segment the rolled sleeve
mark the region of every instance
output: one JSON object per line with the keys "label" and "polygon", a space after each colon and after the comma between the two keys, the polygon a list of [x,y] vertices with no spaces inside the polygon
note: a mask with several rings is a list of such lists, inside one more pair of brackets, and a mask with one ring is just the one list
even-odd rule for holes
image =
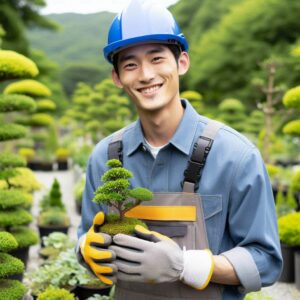
{"label": "rolled sleeve", "polygon": [[228,218],[230,235],[236,247],[222,253],[232,264],[243,286],[243,292],[257,291],[262,286],[267,286],[272,284],[277,280],[280,275],[282,264],[282,260],[277,225],[277,220],[273,195],[271,185],[262,159],[258,150],[254,146],[246,151],[235,173],[232,183]]}
{"label": "rolled sleeve", "polygon": [[221,255],[225,256],[234,268],[237,275],[242,285],[239,287],[239,291],[244,294],[252,291],[256,291],[260,290],[261,286],[261,282],[260,275],[256,266],[256,264],[250,253],[244,248],[240,247],[237,247],[222,253]]}

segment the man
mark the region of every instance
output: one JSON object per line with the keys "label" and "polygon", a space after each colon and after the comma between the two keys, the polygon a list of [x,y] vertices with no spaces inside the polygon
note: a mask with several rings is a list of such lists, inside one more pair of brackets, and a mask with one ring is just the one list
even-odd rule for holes
{"label": "man", "polygon": [[[87,170],[87,179],[83,200],[82,221],[78,231],[79,239],[77,252],[80,259],[105,284],[117,283],[116,299],[147,299],[152,300],[175,299],[242,299],[244,294],[274,283],[279,276],[282,265],[272,190],[265,168],[258,150],[244,137],[231,128],[197,114],[187,101],[179,97],[179,77],[189,70],[188,44],[171,14],[165,9],[155,5],[150,1],[133,0],[114,20],[109,31],[108,43],[104,50],[105,58],[113,64],[112,77],[115,84],[127,93],[135,105],[139,116],[139,120],[120,131],[104,139],[97,145],[90,158]],[[124,167],[133,171],[132,187],[142,186],[154,191],[154,201],[143,203],[140,208],[129,213],[127,217],[140,217],[143,210],[143,218],[149,226],[149,231],[137,227],[135,237],[118,234],[113,238],[99,232],[99,226],[103,224],[106,207],[97,205],[91,201],[95,190],[101,182],[101,177],[107,169],[106,163],[109,158],[117,158],[123,161]]]}

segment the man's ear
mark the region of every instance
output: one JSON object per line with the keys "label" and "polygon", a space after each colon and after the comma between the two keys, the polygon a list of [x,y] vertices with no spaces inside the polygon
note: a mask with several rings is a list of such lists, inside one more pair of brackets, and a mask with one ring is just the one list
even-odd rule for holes
{"label": "man's ear", "polygon": [[119,78],[119,76],[113,67],[112,72],[112,79],[115,84],[118,88],[123,88],[123,86]]}
{"label": "man's ear", "polygon": [[179,75],[184,75],[188,70],[190,65],[190,61],[189,56],[187,52],[182,52],[178,60],[178,71]]}

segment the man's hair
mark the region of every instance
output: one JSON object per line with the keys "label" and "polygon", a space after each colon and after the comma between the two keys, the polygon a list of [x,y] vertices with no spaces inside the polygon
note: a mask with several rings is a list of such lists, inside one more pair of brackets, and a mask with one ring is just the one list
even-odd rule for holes
{"label": "man's hair", "polygon": [[[175,59],[178,66],[178,60],[182,51],[179,45],[175,44],[163,44],[168,47],[174,56]],[[113,56],[113,66],[115,71],[119,76],[118,63],[118,53]]]}

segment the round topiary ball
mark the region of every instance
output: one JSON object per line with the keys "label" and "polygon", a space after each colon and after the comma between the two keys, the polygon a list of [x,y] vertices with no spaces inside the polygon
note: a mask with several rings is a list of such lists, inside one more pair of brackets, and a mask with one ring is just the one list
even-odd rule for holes
{"label": "round topiary ball", "polygon": [[295,136],[300,136],[300,120],[295,120],[290,122],[284,126],[283,131],[286,135],[287,134]]}

